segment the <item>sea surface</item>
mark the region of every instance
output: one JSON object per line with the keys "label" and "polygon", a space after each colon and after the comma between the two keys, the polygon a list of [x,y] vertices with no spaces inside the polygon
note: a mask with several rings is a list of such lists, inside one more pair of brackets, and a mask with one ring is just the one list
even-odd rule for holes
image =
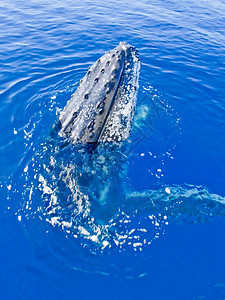
{"label": "sea surface", "polygon": [[[191,0],[87,1],[0,0],[0,233],[0,299],[163,299],[184,300],[225,299],[225,78],[225,2],[221,0]],[[64,145],[53,129],[58,117],[90,66],[101,56],[118,45],[120,41],[126,41],[138,50],[141,64],[136,111],[129,139],[119,145],[101,145],[92,155],[73,145]]]}

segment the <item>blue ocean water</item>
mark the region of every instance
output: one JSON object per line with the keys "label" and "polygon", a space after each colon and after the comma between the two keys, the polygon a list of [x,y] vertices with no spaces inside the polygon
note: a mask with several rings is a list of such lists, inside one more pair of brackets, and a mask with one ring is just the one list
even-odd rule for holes
{"label": "blue ocean water", "polygon": [[[225,75],[225,4],[223,0],[207,1],[111,1],[106,3],[99,1],[15,1],[0,1],[1,46],[0,51],[1,70],[0,75],[0,188],[1,252],[0,293],[2,299],[202,299],[225,299],[225,187],[225,101],[224,97]],[[52,126],[89,67],[103,54],[117,46],[120,41],[126,41],[138,49],[141,62],[138,99],[134,122],[128,145],[123,149],[100,148],[97,156],[90,162],[89,158],[72,147],[59,152],[51,136]],[[110,188],[102,202],[95,201],[93,194],[105,186]],[[77,172],[87,179],[86,190],[76,185]]]}

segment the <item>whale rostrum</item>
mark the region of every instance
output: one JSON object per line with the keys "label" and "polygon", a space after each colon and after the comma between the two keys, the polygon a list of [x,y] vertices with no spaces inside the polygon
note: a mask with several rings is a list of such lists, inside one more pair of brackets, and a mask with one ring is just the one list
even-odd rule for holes
{"label": "whale rostrum", "polygon": [[136,49],[123,41],[117,47],[105,54],[94,63],[80,82],[80,84],[60,115],[59,120],[61,127],[59,135],[64,137],[68,137],[72,143],[93,143],[111,141],[118,141],[126,139],[129,135],[137,98],[138,82],[140,63]]}

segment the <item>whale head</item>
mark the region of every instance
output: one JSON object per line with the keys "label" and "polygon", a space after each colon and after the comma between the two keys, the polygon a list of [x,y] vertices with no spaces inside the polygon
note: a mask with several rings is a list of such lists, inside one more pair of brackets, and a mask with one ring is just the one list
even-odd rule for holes
{"label": "whale head", "polygon": [[117,47],[105,54],[94,63],[88,70],[85,76],[81,79],[80,84],[75,92],[70,99],[59,117],[60,127],[59,136],[66,137],[73,143],[83,143],[81,144],[92,143],[118,141],[126,139],[129,135],[136,103],[138,86],[138,80],[140,67],[140,63],[137,51],[131,46],[125,42],[121,42]]}

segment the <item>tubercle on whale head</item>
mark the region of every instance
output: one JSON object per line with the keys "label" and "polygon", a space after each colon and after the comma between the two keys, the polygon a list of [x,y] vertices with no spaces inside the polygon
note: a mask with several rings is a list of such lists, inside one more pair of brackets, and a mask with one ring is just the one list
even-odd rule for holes
{"label": "tubercle on whale head", "polygon": [[140,61],[139,54],[135,47],[133,46],[132,46],[126,42],[124,41],[123,41],[119,43],[119,45],[125,53],[127,57],[129,51],[134,53],[135,56],[138,61]]}
{"label": "tubercle on whale head", "polygon": [[134,46],[132,46],[126,42],[124,41],[122,41],[122,43],[121,41],[117,47],[118,48],[120,47],[122,51],[124,51],[126,59],[132,52],[134,54],[135,58],[139,61],[140,61],[139,57],[139,53],[138,52]]}
{"label": "tubercle on whale head", "polygon": [[[61,127],[59,135],[64,137],[68,137],[72,143],[93,144],[106,140],[106,132],[110,132],[109,127],[112,122],[111,114],[114,111],[113,115],[120,128],[120,131],[111,132],[111,137],[107,140],[123,140],[123,133],[126,129],[121,127],[121,122],[117,116],[124,113],[126,108],[127,112],[130,113],[129,119],[132,119],[133,112],[136,101],[140,65],[139,60],[139,56],[135,48],[125,42],[121,42],[118,46],[101,57],[89,68],[87,73],[80,82],[80,84],[75,92],[60,115],[59,120]],[[131,107],[120,104],[122,97],[124,104],[128,100],[132,103]],[[130,76],[130,80],[124,79]],[[128,85],[130,88],[128,92]]]}

